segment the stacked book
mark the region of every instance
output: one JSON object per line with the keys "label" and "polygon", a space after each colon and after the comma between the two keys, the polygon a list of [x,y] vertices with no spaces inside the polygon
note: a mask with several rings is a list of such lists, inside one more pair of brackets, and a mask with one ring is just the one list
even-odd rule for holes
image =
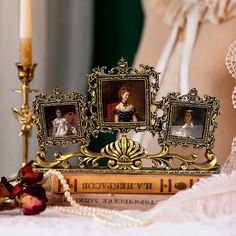
{"label": "stacked book", "polygon": [[[70,173],[65,175],[65,179],[69,185],[72,195],[78,203],[85,206],[102,207],[112,209],[122,210],[125,209],[148,210],[153,207],[161,201],[166,199],[177,192],[190,188],[203,176],[185,175],[141,175],[113,174],[76,174]],[[64,193],[63,189],[57,178],[54,175],[51,179],[51,190],[48,194],[49,205],[69,205],[63,193]]]}

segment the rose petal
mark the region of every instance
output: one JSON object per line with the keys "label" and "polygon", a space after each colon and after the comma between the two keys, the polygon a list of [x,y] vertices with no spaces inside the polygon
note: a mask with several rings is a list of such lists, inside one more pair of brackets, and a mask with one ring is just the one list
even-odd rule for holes
{"label": "rose petal", "polygon": [[0,188],[0,196],[3,197],[8,197],[12,191],[13,187],[7,180],[5,177],[1,177]]}
{"label": "rose petal", "polygon": [[24,187],[22,183],[17,183],[19,184],[16,184],[13,188],[11,193],[10,194],[9,198],[13,199],[17,197],[15,196],[20,196],[23,192],[23,187]]}
{"label": "rose petal", "polygon": [[27,183],[32,183],[41,181],[43,177],[43,173],[36,173],[34,172],[32,167],[33,161],[33,160],[31,161],[24,166],[21,170],[22,180]]}

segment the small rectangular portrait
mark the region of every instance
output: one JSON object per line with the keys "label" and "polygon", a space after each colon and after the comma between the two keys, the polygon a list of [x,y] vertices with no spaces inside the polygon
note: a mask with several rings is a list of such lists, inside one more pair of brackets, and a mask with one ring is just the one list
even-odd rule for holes
{"label": "small rectangular portrait", "polygon": [[137,79],[133,80],[131,79],[113,80],[102,80],[101,85],[101,91],[102,111],[101,115],[103,122],[115,122],[113,123],[126,122],[124,123],[135,122],[139,123],[147,122],[145,114],[147,113],[145,103],[146,105],[147,92],[145,88],[145,79]]}
{"label": "small rectangular portrait", "polygon": [[36,119],[35,123],[38,131],[37,136],[38,144],[43,147],[56,145],[65,146],[70,144],[74,144],[78,143],[83,144],[87,144],[89,140],[89,135],[90,130],[87,126],[86,120],[87,104],[84,96],[77,92],[71,92],[65,95],[60,88],[54,88],[52,94],[48,94],[42,93],[36,96],[32,103],[33,103],[34,112]]}
{"label": "small rectangular portrait", "polygon": [[80,125],[78,119],[76,105],[69,104],[71,105],[61,105],[45,106],[44,109],[44,114],[46,125],[46,131],[47,137],[51,138],[55,138],[71,136],[79,135],[80,137]]}
{"label": "small rectangular portrait", "polygon": [[203,139],[206,120],[207,112],[207,108],[197,107],[191,106],[175,105],[173,111],[172,121],[170,129],[170,136],[172,136],[180,138],[201,139]]}

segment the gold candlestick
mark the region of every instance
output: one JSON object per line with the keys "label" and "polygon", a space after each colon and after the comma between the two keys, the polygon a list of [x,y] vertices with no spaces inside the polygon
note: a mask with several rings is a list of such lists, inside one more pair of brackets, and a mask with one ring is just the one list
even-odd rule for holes
{"label": "gold candlestick", "polygon": [[33,123],[35,119],[35,115],[30,111],[29,100],[29,93],[36,90],[31,90],[29,86],[29,85],[33,78],[34,72],[34,70],[37,65],[38,64],[33,64],[27,65],[19,63],[16,64],[16,65],[18,69],[18,76],[21,82],[22,82],[22,86],[20,90],[14,90],[17,92],[21,92],[23,96],[23,104],[19,110],[15,108],[12,108],[12,110],[13,114],[18,121],[22,124],[21,129],[19,134],[23,139],[23,157],[22,166],[24,166],[28,161],[28,142],[30,135],[31,137]]}

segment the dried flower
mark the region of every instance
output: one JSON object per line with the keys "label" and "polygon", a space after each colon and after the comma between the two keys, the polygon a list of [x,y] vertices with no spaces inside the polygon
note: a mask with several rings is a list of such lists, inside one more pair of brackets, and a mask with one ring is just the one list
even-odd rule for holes
{"label": "dried flower", "polygon": [[[38,182],[42,180],[43,174],[34,172],[32,167],[33,161],[31,161],[22,168],[20,170],[16,178],[15,178],[10,181],[18,181],[14,186],[10,184],[10,182],[4,177],[1,178],[0,185],[0,210],[9,209],[9,204],[11,204],[10,209],[19,206],[24,215],[31,215],[38,214],[44,210],[45,210],[47,201],[45,189]],[[13,199],[8,203],[9,199]]]}
{"label": "dried flower", "polygon": [[47,201],[46,192],[44,188],[39,184],[33,184],[35,185],[27,186],[24,191],[20,196],[18,200],[22,212],[26,215],[31,215],[38,214],[44,210],[45,210]]}
{"label": "dried flower", "polygon": [[30,162],[26,164],[23,168],[21,168],[20,172],[22,180],[25,182],[29,183],[33,183],[41,181],[43,177],[43,173],[38,173],[34,172],[32,167],[33,161],[30,161]]}
{"label": "dried flower", "polygon": [[23,192],[24,185],[22,184],[24,183],[19,183],[15,185],[10,193],[10,194],[9,198],[12,199],[13,199],[20,196]]}
{"label": "dried flower", "polygon": [[0,187],[0,197],[4,197],[2,198],[10,196],[11,191],[12,193],[13,186],[9,183],[5,177],[3,177],[1,178]]}

